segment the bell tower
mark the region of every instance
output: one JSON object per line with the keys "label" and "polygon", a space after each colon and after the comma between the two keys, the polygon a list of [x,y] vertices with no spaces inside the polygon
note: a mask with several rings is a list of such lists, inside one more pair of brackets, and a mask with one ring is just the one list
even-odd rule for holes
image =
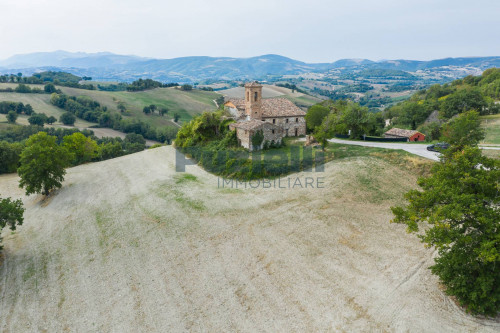
{"label": "bell tower", "polygon": [[262,101],[262,85],[255,81],[250,83],[245,84],[245,112],[247,116],[251,119],[255,119],[262,120],[262,107],[261,109]]}

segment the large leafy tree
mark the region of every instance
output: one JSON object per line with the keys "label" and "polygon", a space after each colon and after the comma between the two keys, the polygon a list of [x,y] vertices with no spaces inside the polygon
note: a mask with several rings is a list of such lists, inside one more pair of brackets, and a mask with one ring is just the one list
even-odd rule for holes
{"label": "large leafy tree", "polygon": [[7,118],[8,123],[13,123],[11,124],[15,123],[18,117],[18,114],[14,111],[9,111],[6,118]]}
{"label": "large leafy tree", "polygon": [[369,132],[370,123],[369,110],[365,107],[361,107],[358,103],[349,102],[345,110],[341,113],[340,120],[340,124],[344,126],[344,131],[349,132],[350,129],[350,138],[358,138],[365,134]]}
{"label": "large leafy tree", "polygon": [[47,196],[51,190],[56,188],[60,188],[64,179],[65,169],[72,156],[65,148],[58,145],[55,136],[51,136],[44,132],[40,132],[29,137],[26,143],[26,148],[22,151],[18,171],[20,178],[20,186],[26,189],[26,195],[34,193],[41,193]]}
{"label": "large leafy tree", "polygon": [[[15,230],[17,225],[21,225],[24,220],[23,215],[25,210],[22,203],[20,199],[12,201],[10,197],[4,199],[0,198],[0,233],[5,226],[9,226],[11,230]],[[1,242],[1,236],[0,239],[0,249],[2,249]]]}
{"label": "large leafy tree", "polygon": [[395,215],[393,222],[407,224],[409,232],[418,232],[422,224],[424,230],[420,237],[423,242],[438,249],[439,255],[431,269],[441,280],[446,287],[448,295],[454,295],[470,312],[491,315],[495,315],[500,309],[500,161],[484,157],[478,147],[467,147],[449,154],[446,160],[435,165],[432,176],[418,180],[422,191],[413,190],[404,195],[410,204],[406,207],[393,207],[392,210]]}
{"label": "large leafy tree", "polygon": [[445,118],[450,118],[456,114],[467,111],[471,110],[475,110],[481,113],[487,105],[486,99],[478,88],[467,88],[465,89],[461,89],[454,93],[450,95],[444,101],[441,106],[441,115]]}
{"label": "large leafy tree", "polygon": [[458,301],[472,313],[495,315],[500,309],[500,161],[483,156],[477,144],[482,137],[476,111],[461,115],[448,125],[446,133],[452,146],[444,152],[440,162],[435,165],[431,176],[417,181],[422,190],[413,190],[404,195],[410,204],[405,207],[392,207],[395,217],[393,222],[407,224],[409,232],[419,232],[422,225],[424,230],[419,236],[424,243],[437,249],[439,255],[431,269],[441,280],[446,287],[446,292],[457,297]]}
{"label": "large leafy tree", "polygon": [[86,137],[82,133],[76,132],[63,138],[63,145],[68,151],[72,153],[72,159],[71,163],[74,165],[85,163],[90,161],[98,156],[98,150],[99,148],[96,142],[90,138]]}
{"label": "large leafy tree", "polygon": [[310,107],[305,117],[306,121],[307,128],[309,131],[313,131],[317,126],[320,126],[325,117],[329,114],[330,110],[329,108],[322,105],[317,104]]}
{"label": "large leafy tree", "polygon": [[481,121],[479,117],[479,113],[476,111],[470,111],[461,114],[444,125],[442,132],[443,140],[447,142],[456,150],[462,149],[466,146],[475,145],[485,138],[485,132],[481,125]]}

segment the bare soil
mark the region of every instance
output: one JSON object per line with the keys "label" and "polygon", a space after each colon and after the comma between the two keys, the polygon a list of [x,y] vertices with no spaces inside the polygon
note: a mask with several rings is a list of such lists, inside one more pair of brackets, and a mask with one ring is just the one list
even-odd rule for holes
{"label": "bare soil", "polygon": [[301,173],[290,177],[324,177],[324,188],[220,188],[216,177],[195,166],[187,166],[187,174],[174,172],[175,154],[172,147],[163,147],[98,163],[84,165],[69,169],[63,187],[48,198],[36,195],[24,197],[16,175],[0,175],[0,195],[23,199],[26,208],[25,223],[14,233],[4,229],[4,258],[0,270],[0,332],[81,332],[280,331],[287,332],[326,331],[499,332],[500,320],[476,318],[466,314],[440,288],[437,278],[427,269],[435,253],[422,245],[414,235],[406,234],[404,226],[391,224],[390,206],[401,202],[401,194],[415,186],[415,176],[380,159],[364,157],[329,162],[324,173]]}

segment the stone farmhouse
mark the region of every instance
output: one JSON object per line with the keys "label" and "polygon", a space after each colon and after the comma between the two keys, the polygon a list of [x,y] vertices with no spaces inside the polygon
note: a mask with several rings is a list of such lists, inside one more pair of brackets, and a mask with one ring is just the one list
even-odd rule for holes
{"label": "stone farmhouse", "polygon": [[400,129],[398,128],[392,128],[384,133],[384,137],[387,138],[405,138],[409,141],[424,141],[425,139],[425,135],[415,130]]}
{"label": "stone farmhouse", "polygon": [[254,82],[245,84],[245,99],[230,99],[225,102],[225,107],[232,115],[236,122],[229,125],[230,129],[236,131],[239,144],[244,147],[250,150],[256,150],[261,149],[263,144],[259,147],[252,147],[252,137],[258,131],[262,131],[264,138],[263,143],[267,141],[277,143],[281,142],[283,137],[292,136],[301,136],[306,134],[305,112],[298,107],[292,102],[284,98],[274,98],[262,99],[262,85],[257,82]]}

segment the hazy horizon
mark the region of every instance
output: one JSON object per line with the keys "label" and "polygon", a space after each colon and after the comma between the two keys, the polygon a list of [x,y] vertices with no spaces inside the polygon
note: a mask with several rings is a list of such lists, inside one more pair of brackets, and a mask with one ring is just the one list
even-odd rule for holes
{"label": "hazy horizon", "polygon": [[2,19],[0,23],[0,60],[19,54],[63,50],[71,52],[107,52],[162,59],[192,56],[201,56],[247,58],[267,54],[275,54],[310,63],[333,62],[340,59],[369,59],[375,61],[386,59],[430,60],[452,57],[479,57],[500,55],[497,30],[500,22],[500,3],[487,0],[478,0],[472,3],[464,0],[444,0],[439,2],[424,0],[409,3],[393,0],[368,1],[326,0],[310,0],[306,6],[296,0],[256,0],[249,2],[237,2],[225,0],[179,2],[154,0],[138,2],[130,0],[77,0],[73,1],[53,0],[31,1],[4,0],[2,4]]}
{"label": "hazy horizon", "polygon": [[405,60],[408,61],[422,61],[437,60],[451,58],[473,58],[496,57],[500,56],[500,55],[486,55],[482,56],[472,55],[451,55],[440,58],[418,59],[401,58],[397,59],[393,58],[377,59],[371,59],[362,57],[350,58],[342,58],[336,59],[326,62],[310,62],[294,58],[284,54],[274,54],[272,53],[255,55],[243,57],[239,57],[224,55],[217,56],[197,55],[189,55],[171,58],[158,58],[133,54],[121,54],[113,52],[105,51],[88,52],[84,51],[71,51],[59,49],[58,50],[48,51],[38,51],[14,54],[5,58],[0,58],[0,61],[4,61],[13,57],[39,53],[47,53],[66,52],[76,54],[80,53],[89,55],[98,54],[111,54],[121,56],[125,56],[145,58],[160,60],[165,60],[177,58],[202,57],[221,58],[250,58],[271,55],[283,56],[295,60],[313,64],[318,63],[333,63],[337,61],[349,59],[350,60],[368,60],[376,62]]}

